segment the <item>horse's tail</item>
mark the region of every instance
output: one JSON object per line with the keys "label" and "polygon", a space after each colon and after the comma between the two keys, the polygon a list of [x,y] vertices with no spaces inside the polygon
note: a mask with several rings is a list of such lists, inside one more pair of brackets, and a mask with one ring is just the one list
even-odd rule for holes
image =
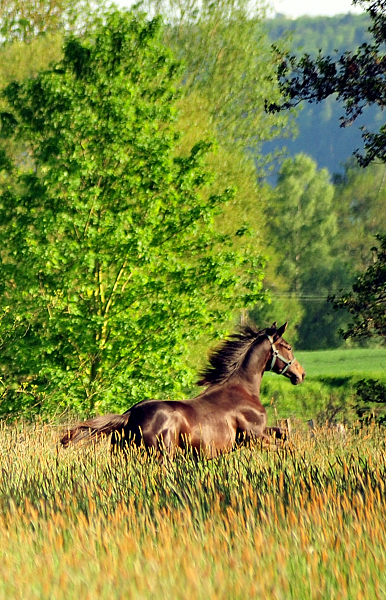
{"label": "horse's tail", "polygon": [[129,419],[130,413],[129,411],[122,415],[116,414],[109,414],[93,418],[80,423],[73,428],[67,430],[60,440],[61,444],[65,447],[68,447],[70,443],[77,443],[83,440],[91,440],[98,437],[101,438],[102,434],[106,436],[115,431],[124,429]]}

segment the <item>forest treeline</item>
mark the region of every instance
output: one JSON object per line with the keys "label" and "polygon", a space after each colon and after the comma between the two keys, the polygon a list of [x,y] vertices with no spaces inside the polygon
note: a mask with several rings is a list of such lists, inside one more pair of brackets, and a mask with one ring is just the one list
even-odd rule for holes
{"label": "forest treeline", "polygon": [[[386,230],[384,164],[361,169],[348,159],[342,172],[334,177],[304,153],[279,161],[277,184],[268,184],[266,177],[279,158],[266,152],[266,144],[294,134],[297,116],[290,113],[268,114],[264,109],[266,101],[277,102],[280,95],[275,75],[277,56],[271,46],[273,37],[281,48],[289,48],[291,43],[280,31],[282,19],[268,20],[261,2],[226,0],[220,3],[167,0],[146,0],[131,11],[117,11],[101,0],[18,1],[3,2],[0,11],[1,46],[0,51],[1,122],[0,151],[1,320],[0,339],[2,380],[1,414],[22,410],[60,412],[69,407],[83,413],[117,411],[144,397],[181,397],[190,388],[206,347],[248,315],[263,327],[275,320],[291,320],[292,337],[302,349],[331,348],[343,343],[336,332],[348,317],[333,312],[326,296],[349,288],[356,274],[369,264],[375,234]],[[354,30],[353,44],[366,24],[363,18],[352,17],[341,22]],[[312,47],[312,34],[305,43]]]}

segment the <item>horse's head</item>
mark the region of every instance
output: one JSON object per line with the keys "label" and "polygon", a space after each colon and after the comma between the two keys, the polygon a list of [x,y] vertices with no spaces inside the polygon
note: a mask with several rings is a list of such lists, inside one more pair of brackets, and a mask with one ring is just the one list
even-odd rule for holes
{"label": "horse's head", "polygon": [[302,383],[305,377],[305,371],[293,355],[291,346],[282,337],[288,325],[287,322],[278,329],[276,327],[276,323],[272,324],[272,328],[266,330],[266,335],[271,345],[271,354],[267,362],[265,370],[281,374],[290,379],[292,384],[296,385]]}

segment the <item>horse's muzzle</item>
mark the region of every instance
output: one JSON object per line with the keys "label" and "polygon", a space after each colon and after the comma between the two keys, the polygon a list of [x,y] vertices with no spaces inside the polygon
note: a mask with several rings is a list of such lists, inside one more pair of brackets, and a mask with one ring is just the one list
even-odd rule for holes
{"label": "horse's muzzle", "polygon": [[293,385],[297,385],[301,384],[304,380],[306,375],[305,371],[300,364],[296,361],[293,366],[295,367],[290,373],[290,378],[291,382]]}

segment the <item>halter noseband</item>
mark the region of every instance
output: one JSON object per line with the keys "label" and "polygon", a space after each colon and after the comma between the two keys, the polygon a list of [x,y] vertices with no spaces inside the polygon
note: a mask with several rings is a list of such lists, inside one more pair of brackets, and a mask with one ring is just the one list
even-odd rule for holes
{"label": "halter noseband", "polygon": [[282,356],[276,348],[274,342],[273,337],[266,334],[265,333],[265,337],[267,337],[271,345],[272,351],[272,357],[270,366],[268,370],[268,371],[272,371],[273,368],[276,362],[277,357],[279,359],[286,365],[279,374],[284,375],[288,369],[295,360],[295,357],[291,360],[290,361],[286,358]]}

